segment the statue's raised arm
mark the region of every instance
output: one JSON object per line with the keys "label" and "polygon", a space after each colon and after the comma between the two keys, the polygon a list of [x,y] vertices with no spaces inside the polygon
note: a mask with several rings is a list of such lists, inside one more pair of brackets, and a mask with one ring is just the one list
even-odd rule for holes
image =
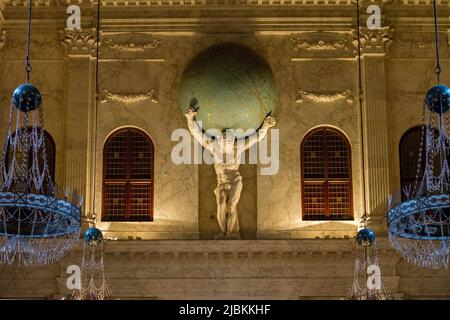
{"label": "statue's raised arm", "polygon": [[268,132],[271,127],[275,126],[276,122],[275,118],[271,116],[267,116],[264,120],[263,124],[259,130],[259,131],[254,134],[247,139],[244,146],[245,150],[249,149],[251,147],[255,144],[258,143],[263,140],[266,136]]}
{"label": "statue's raised arm", "polygon": [[187,125],[190,132],[194,137],[204,148],[209,149],[210,147],[204,138],[204,135],[200,128],[196,125],[195,116],[197,113],[197,111],[193,109],[195,108],[189,107],[187,111],[185,112],[185,116],[187,120]]}

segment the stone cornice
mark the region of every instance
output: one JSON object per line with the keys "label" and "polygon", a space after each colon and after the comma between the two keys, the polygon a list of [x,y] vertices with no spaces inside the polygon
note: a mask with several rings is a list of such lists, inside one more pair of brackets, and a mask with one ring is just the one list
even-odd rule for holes
{"label": "stone cornice", "polygon": [[[303,259],[307,257],[344,256],[353,256],[355,239],[300,239],[298,240],[185,240],[172,240],[168,241],[162,240],[108,240],[106,244],[106,253],[115,256],[129,256],[134,258],[183,259],[226,259],[224,260],[233,259]],[[390,246],[387,238],[379,237],[377,241],[379,249],[383,250],[385,259],[391,258],[398,259],[398,256]],[[80,245],[69,254],[73,257],[78,257],[80,249],[82,245],[80,240]]]}
{"label": "stone cornice", "polygon": [[[345,6],[353,6],[352,0],[317,0],[317,2],[312,2],[308,0],[102,0],[102,5],[115,7],[122,6],[158,6],[169,7],[192,6],[228,6],[232,7],[253,6],[291,6],[295,5],[302,6],[334,6],[338,5]],[[34,6],[66,6],[71,4],[88,5],[93,4],[93,0],[34,0]],[[421,5],[430,5],[434,2],[431,0],[384,0],[378,1],[370,0],[366,2],[373,3],[379,2],[382,3],[390,3],[394,5],[416,6]],[[26,6],[28,0],[5,0],[5,6],[12,7]],[[449,0],[437,0],[439,5],[448,5]]]}

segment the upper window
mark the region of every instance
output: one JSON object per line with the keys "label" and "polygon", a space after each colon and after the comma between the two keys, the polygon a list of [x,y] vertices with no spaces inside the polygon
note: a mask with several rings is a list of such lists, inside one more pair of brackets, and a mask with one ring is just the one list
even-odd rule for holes
{"label": "upper window", "polygon": [[[410,188],[409,192],[411,193],[415,192],[414,187],[416,180],[416,176],[420,178],[423,176],[425,164],[425,153],[423,152],[420,160],[420,148],[425,146],[425,141],[422,135],[422,126],[417,126],[406,131],[400,139],[399,149],[400,169],[400,176],[402,200],[406,200],[405,188]],[[436,154],[433,158],[434,159],[433,172],[434,176],[439,176],[440,172],[440,155]],[[434,128],[434,138],[437,139],[439,135],[438,130]],[[448,154],[446,159],[449,159]],[[420,168],[419,165],[419,159],[420,161]],[[429,161],[432,161],[430,157]]]}
{"label": "upper window", "polygon": [[102,221],[153,221],[153,173],[154,151],[153,144],[150,138],[143,132],[137,129],[131,128],[127,128],[117,131],[109,137],[104,146],[103,200],[102,217]]}
{"label": "upper window", "polygon": [[351,169],[351,151],[349,143],[346,137],[340,132],[334,129],[326,127],[321,127],[309,132],[302,142],[301,147],[302,171],[302,204],[303,220],[353,220],[352,192]]}
{"label": "upper window", "polygon": [[[420,126],[418,127],[414,127],[406,131],[403,135],[400,141],[399,149],[400,167],[400,174],[401,186],[402,190],[406,187],[412,187],[415,182],[417,173],[421,176],[423,169],[423,161],[421,161],[422,166],[418,169],[418,164],[420,148],[422,140],[422,131]],[[403,200],[405,198],[405,194],[401,192]],[[416,171],[419,169],[419,172]]]}

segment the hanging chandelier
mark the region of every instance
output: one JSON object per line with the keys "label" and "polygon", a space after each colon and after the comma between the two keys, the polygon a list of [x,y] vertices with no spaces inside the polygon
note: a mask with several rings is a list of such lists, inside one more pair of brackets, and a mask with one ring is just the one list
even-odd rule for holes
{"label": "hanging chandelier", "polygon": [[93,213],[90,227],[84,232],[83,237],[84,238],[81,265],[81,272],[80,287],[73,292],[72,299],[77,300],[102,300],[111,298],[111,294],[106,281],[104,266],[104,260],[103,256],[104,250],[104,241],[102,233],[95,225],[95,215]]}
{"label": "hanging chandelier", "polygon": [[437,9],[436,0],[434,0],[434,14],[436,57],[435,73],[437,77],[437,85],[432,87],[426,94],[423,107],[423,121],[421,131],[421,142],[415,182],[412,186],[404,187],[403,192],[407,200],[394,206],[391,196],[389,199],[388,224],[389,239],[393,247],[409,262],[422,267],[433,268],[448,268],[448,262],[450,239],[450,171],[448,162],[450,153],[449,125],[447,112],[449,108],[450,98],[450,90],[447,86],[440,84],[440,77],[441,69],[439,55]]}
{"label": "hanging chandelier", "polygon": [[66,254],[78,241],[80,232],[81,198],[73,199],[76,203],[69,202],[69,191],[65,189],[63,199],[58,199],[56,193],[57,189],[51,177],[46,150],[42,100],[40,92],[36,87],[29,83],[31,70],[29,58],[32,0],[28,2],[28,22],[26,64],[26,83],[19,86],[14,91],[10,106],[7,134],[0,165],[1,171],[0,210],[0,262],[9,264],[16,263],[26,265],[40,265],[54,262]]}
{"label": "hanging chandelier", "polygon": [[370,229],[365,227],[357,232],[355,248],[355,259],[353,284],[348,294],[347,299],[352,300],[387,300],[391,298],[385,289],[381,280],[381,273],[379,251],[377,247],[375,233]]}

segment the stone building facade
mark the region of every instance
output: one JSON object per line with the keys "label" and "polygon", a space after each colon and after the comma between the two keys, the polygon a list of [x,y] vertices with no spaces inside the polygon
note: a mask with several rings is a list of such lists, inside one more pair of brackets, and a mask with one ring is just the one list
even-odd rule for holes
{"label": "stone building facade", "polygon": [[[55,182],[78,190],[84,197],[84,215],[94,206],[98,215],[97,225],[109,239],[105,259],[109,282],[114,296],[121,298],[169,299],[174,298],[212,298],[323,299],[344,297],[352,284],[353,238],[359,225],[364,201],[362,167],[365,171],[365,200],[369,226],[377,232],[381,254],[383,278],[386,288],[397,298],[450,298],[450,271],[419,269],[405,262],[391,248],[386,237],[387,196],[399,190],[401,181],[399,151],[400,140],[407,130],[421,124],[423,95],[434,83],[434,33],[432,0],[399,0],[361,1],[361,22],[363,105],[363,132],[361,136],[357,61],[355,4],[350,0],[108,0],[102,2],[99,70],[101,101],[95,119],[95,4],[88,0],[34,0],[31,54],[32,70],[31,82],[40,89],[44,100],[45,125],[56,146]],[[278,92],[278,105],[275,115],[280,137],[280,166],[277,175],[259,175],[259,165],[243,165],[244,188],[239,206],[242,240],[213,240],[218,228],[215,219],[215,170],[209,165],[175,165],[170,157],[174,143],[170,138],[173,130],[187,127],[178,103],[178,91],[183,70],[198,53],[212,45],[224,42],[239,43],[252,49],[267,61],[273,72]],[[153,221],[141,222],[102,221],[104,144],[117,129],[135,127],[149,136],[153,144]],[[334,128],[347,138],[351,152],[351,203],[354,220],[302,220],[301,142],[310,131],[323,126]],[[6,134],[8,106],[13,89],[25,80],[24,66],[27,0],[2,0],[0,8],[0,139]],[[0,298],[59,298],[68,294],[66,267],[79,261],[80,252],[75,248],[69,256],[50,266],[18,269],[0,265]],[[450,82],[450,9],[448,0],[438,0],[440,16],[440,42],[444,84]],[[381,7],[381,29],[369,30],[365,25],[368,15],[365,10],[371,3]],[[81,7],[81,30],[68,30],[66,9],[71,3]],[[362,144],[365,156],[362,166]]]}

